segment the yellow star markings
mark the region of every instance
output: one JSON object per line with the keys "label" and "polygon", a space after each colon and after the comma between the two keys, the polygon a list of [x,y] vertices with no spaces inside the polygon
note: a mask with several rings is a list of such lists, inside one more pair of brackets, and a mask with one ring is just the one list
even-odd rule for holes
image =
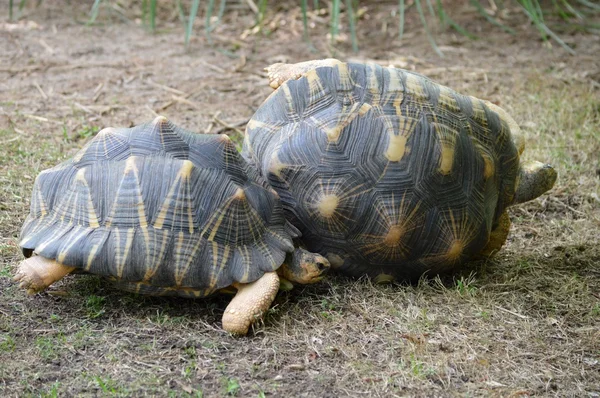
{"label": "yellow star markings", "polygon": [[478,224],[470,220],[466,210],[463,210],[457,218],[453,210],[449,210],[443,214],[440,226],[440,239],[442,243],[443,251],[438,253],[433,254],[424,258],[425,262],[431,261],[433,263],[439,264],[443,266],[451,266],[460,262],[462,258],[466,255],[465,250],[478,236],[479,231]]}
{"label": "yellow star markings", "polygon": [[418,227],[420,203],[412,204],[406,198],[406,194],[403,195],[399,204],[396,204],[395,195],[393,194],[387,198],[379,198],[374,207],[376,214],[371,215],[375,218],[375,224],[373,229],[381,232],[373,234],[363,234],[356,239],[363,242],[361,249],[365,255],[376,255],[378,258],[388,260],[399,260],[406,257],[410,249],[405,242],[408,235]]}
{"label": "yellow star markings", "polygon": [[441,174],[446,175],[450,174],[452,171],[454,163],[456,140],[458,133],[446,125],[439,123],[432,123],[435,129],[440,145],[440,157],[438,170]]}
{"label": "yellow star markings", "polygon": [[363,183],[346,189],[341,186],[342,182],[336,183],[332,183],[320,181],[318,184],[318,189],[308,198],[306,207],[311,218],[317,219],[331,231],[341,231],[346,229],[348,223],[354,221],[346,214],[353,212],[349,200],[356,196],[363,194],[371,189],[363,190]]}

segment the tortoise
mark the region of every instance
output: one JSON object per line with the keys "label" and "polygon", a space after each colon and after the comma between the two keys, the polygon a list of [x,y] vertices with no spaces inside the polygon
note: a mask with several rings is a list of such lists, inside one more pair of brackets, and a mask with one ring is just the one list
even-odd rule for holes
{"label": "tortoise", "polygon": [[35,180],[29,214],[22,228],[20,244],[27,259],[20,263],[15,279],[32,294],[42,290],[71,272],[80,271],[104,276],[114,280],[119,288],[141,294],[203,297],[228,287],[236,287],[237,293],[225,311],[222,321],[225,330],[235,334],[246,334],[252,322],[269,308],[282,282],[311,283],[321,280],[330,265],[324,257],[293,246],[293,240],[299,236],[298,230],[285,220],[279,196],[241,157],[227,135],[195,134],[178,127],[162,116],[152,122],[131,128],[105,128],[72,158],[40,174]]}
{"label": "tortoise", "polygon": [[247,125],[242,154],[280,195],[287,218],[300,230],[307,249],[324,255],[330,260],[332,268],[354,276],[369,275],[377,281],[414,280],[425,274],[435,274],[454,270],[470,259],[492,256],[506,241],[510,225],[507,207],[534,199],[550,189],[558,176],[552,166],[539,162],[521,162],[524,141],[518,125],[502,108],[490,102],[460,94],[417,73],[370,63],[345,63],[333,58],[292,64],[275,64],[267,68],[271,87],[276,89],[257,110]]}

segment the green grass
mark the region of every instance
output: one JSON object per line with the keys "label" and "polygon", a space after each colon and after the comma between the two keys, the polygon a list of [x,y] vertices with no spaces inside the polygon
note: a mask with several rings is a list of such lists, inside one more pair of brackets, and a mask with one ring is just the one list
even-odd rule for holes
{"label": "green grass", "polygon": [[[588,22],[589,16],[600,12],[600,6],[587,0],[579,0],[575,2],[567,0],[555,0],[541,4],[539,0],[512,0],[512,4],[517,5],[539,32],[543,40],[551,39],[572,55],[576,52],[550,26],[547,22],[548,17],[557,16],[570,26],[583,30],[596,31],[600,30],[600,25]],[[471,39],[477,39],[477,36],[463,28],[451,18],[448,11],[452,7],[444,6],[441,0],[416,0],[409,5],[403,0],[398,0],[398,36],[401,40],[405,31],[405,19],[415,12],[432,47],[439,56],[443,56],[443,52],[438,48],[430,26],[438,24],[444,28],[449,27],[462,35]],[[358,39],[356,31],[357,18],[355,12],[360,4],[360,0],[332,0],[329,8],[330,34],[331,43],[335,46],[342,22],[347,23],[353,51],[358,52]],[[178,0],[171,5],[178,13],[184,28],[184,45],[188,48],[200,10],[200,0],[190,0],[188,13],[182,0]],[[220,0],[216,21],[211,22],[215,9],[215,0],[207,0],[204,12],[204,32],[209,41],[212,42],[211,32],[219,25],[227,8],[227,0]],[[156,0],[141,0],[141,18],[143,25],[152,32],[156,31],[158,12]],[[471,5],[485,21],[511,34],[516,34],[514,30],[501,22],[486,10],[487,3],[479,0],[470,0]],[[256,25],[260,33],[268,12],[274,3],[267,0],[258,0],[256,6]],[[299,0],[305,41],[310,42],[308,23],[309,6],[307,0]],[[13,0],[9,0],[8,11],[10,21],[18,18],[28,1],[20,0],[17,7]],[[102,5],[111,0],[94,0],[90,12],[89,25],[97,21]],[[323,6],[317,1],[313,1],[313,9],[316,10]],[[365,5],[371,2],[362,0]],[[429,16],[424,13],[427,8]],[[508,7],[510,3],[503,6]]]}

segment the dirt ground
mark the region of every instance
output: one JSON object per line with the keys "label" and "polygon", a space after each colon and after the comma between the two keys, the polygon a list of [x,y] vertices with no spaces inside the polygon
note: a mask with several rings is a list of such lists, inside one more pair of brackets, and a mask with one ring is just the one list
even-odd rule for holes
{"label": "dirt ground", "polygon": [[[358,26],[360,52],[352,54],[347,36],[342,34],[334,52],[326,39],[328,15],[310,14],[312,47],[303,41],[300,8],[290,1],[268,11],[262,32],[251,31],[254,18],[245,1],[233,2],[209,41],[199,20],[188,51],[183,48],[183,29],[170,9],[159,10],[158,32],[150,34],[139,25],[139,10],[104,1],[97,24],[85,26],[89,9],[60,1],[44,1],[40,7],[28,7],[18,22],[10,22],[4,7],[0,22],[0,258],[0,396],[283,396],[328,397],[351,396],[600,396],[600,56],[600,37],[564,29],[560,35],[578,51],[575,56],[543,41],[518,10],[509,9],[504,21],[518,32],[514,37],[482,20],[470,6],[452,7],[451,15],[481,39],[474,41],[440,28],[435,38],[446,56],[435,55],[413,9],[407,16],[406,33],[401,42],[397,37],[396,2],[369,2]],[[181,127],[201,132],[226,133],[239,140],[248,119],[270,92],[262,68],[276,61],[296,61],[331,56],[347,60],[371,60],[420,72],[459,91],[493,101],[508,110],[527,133],[527,157],[554,164],[561,176],[550,194],[511,210],[513,225],[509,241],[494,260],[471,265],[460,275],[421,281],[417,286],[379,285],[334,275],[325,283],[280,294],[264,320],[247,338],[234,338],[220,330],[220,318],[229,298],[219,295],[204,300],[140,297],[118,291],[95,276],[72,276],[56,284],[47,292],[29,297],[10,280],[21,257],[17,235],[28,211],[30,191],[36,174],[73,155],[99,129],[109,126],[132,126],[163,114]]]}

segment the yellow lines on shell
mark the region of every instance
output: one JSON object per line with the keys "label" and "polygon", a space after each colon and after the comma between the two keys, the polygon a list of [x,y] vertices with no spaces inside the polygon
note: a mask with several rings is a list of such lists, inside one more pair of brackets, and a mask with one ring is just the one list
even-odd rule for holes
{"label": "yellow lines on shell", "polygon": [[100,247],[100,244],[96,244],[94,245],[93,245],[90,251],[86,260],[86,264],[84,269],[87,271],[91,271],[90,270],[96,257],[98,251]]}
{"label": "yellow lines on shell", "polygon": [[[164,201],[160,211],[153,225],[155,229],[162,229],[168,213],[171,208],[177,204],[176,198],[176,194],[183,192],[185,196],[183,199],[184,203],[181,204],[181,211],[187,210],[185,215],[188,223],[188,230],[190,234],[194,232],[194,220],[192,211],[193,205],[191,195],[191,177],[194,167],[194,163],[188,160],[183,160],[178,173],[174,181],[172,182],[171,187]],[[178,209],[174,208],[174,216],[175,216]],[[180,188],[178,192],[176,190],[179,185]]]}
{"label": "yellow lines on shell", "polygon": [[421,100],[426,98],[425,92],[422,85],[422,79],[424,78],[418,76],[411,73],[406,73],[406,92],[411,94],[417,100]]}
{"label": "yellow lines on shell", "polygon": [[[339,139],[341,133],[356,117],[365,115],[372,107],[368,104],[362,104],[355,102],[350,107],[344,106],[342,108],[337,115],[337,120],[332,127],[323,126],[322,130],[326,135],[329,143],[336,143]],[[314,118],[310,119],[317,125],[323,125],[320,121]]]}
{"label": "yellow lines on shell", "polygon": [[[211,288],[215,288],[217,284],[219,278],[222,272],[225,268],[229,260],[230,253],[231,249],[231,245],[220,245],[216,242],[212,241],[212,255],[213,265],[209,285]],[[221,252],[219,247],[223,247],[223,251]]]}
{"label": "yellow lines on shell", "polygon": [[396,110],[396,114],[399,115],[401,114],[400,107],[404,98],[404,94],[405,88],[401,78],[399,76],[399,72],[397,69],[391,68],[387,68],[387,72],[389,75],[389,80],[387,83],[386,91],[386,95],[393,97],[393,106]]}
{"label": "yellow lines on shell", "polygon": [[471,101],[472,107],[472,119],[482,126],[487,128],[489,123],[488,122],[486,113],[484,107],[483,102],[479,99],[475,97],[470,96],[468,97]]}
{"label": "yellow lines on shell", "polygon": [[129,228],[125,229],[126,233],[124,245],[122,245],[122,241],[121,236],[124,230],[116,227],[114,230],[115,236],[115,240],[116,248],[115,257],[117,276],[118,278],[122,278],[124,269],[130,252],[135,230],[134,228]]}
{"label": "yellow lines on shell", "polygon": [[454,162],[456,144],[457,132],[445,125],[438,123],[432,123],[435,129],[440,145],[440,156],[438,170],[441,174],[446,175],[451,174]]}
{"label": "yellow lines on shell", "polygon": [[465,250],[478,235],[478,230],[477,225],[470,220],[466,211],[462,211],[458,219],[452,210],[449,210],[443,217],[443,223],[441,233],[441,238],[445,247],[445,251],[429,257],[437,262],[442,262],[451,265],[458,263],[463,258]]}
{"label": "yellow lines on shell", "polygon": [[341,91],[351,90],[355,84],[354,83],[350,75],[348,65],[347,63],[339,63],[334,67],[338,70],[339,78],[338,83],[339,85],[338,89]]}
{"label": "yellow lines on shell", "polygon": [[307,80],[309,88],[309,97],[311,102],[317,101],[324,96],[326,92],[320,79],[315,69],[306,72],[305,76]]}
{"label": "yellow lines on shell", "polygon": [[417,120],[413,118],[404,116],[398,120],[398,134],[395,134],[393,127],[388,129],[388,146],[385,153],[387,159],[392,162],[398,162],[409,152],[409,148],[406,146],[409,136],[413,133]]}
{"label": "yellow lines on shell", "polygon": [[287,107],[287,113],[288,115],[292,115],[296,113],[294,105],[293,97],[289,88],[287,84],[284,84],[279,88],[283,90],[286,101]]}
{"label": "yellow lines on shell", "polygon": [[449,88],[445,86],[439,85],[439,89],[440,89],[437,103],[437,107],[445,110],[452,114],[456,114],[456,115],[461,113],[461,109],[459,105],[454,96],[454,92]]}
{"label": "yellow lines on shell", "polygon": [[[199,252],[201,245],[206,241],[198,237],[190,241],[191,237],[186,235],[183,231],[179,231],[176,238],[175,243],[174,258],[175,256],[175,282],[177,287],[181,286],[190,268],[192,263],[196,259],[195,255]],[[190,242],[195,242],[192,248],[183,246],[189,245]],[[164,239],[165,242],[168,239]]]}
{"label": "yellow lines on shell", "polygon": [[373,254],[381,258],[390,259],[400,259],[405,257],[409,250],[406,244],[405,239],[409,233],[413,231],[417,225],[417,220],[421,203],[410,204],[405,193],[397,206],[394,193],[393,193],[389,198],[378,198],[374,208],[377,214],[372,214],[371,217],[376,217],[376,222],[375,226],[376,230],[382,232],[375,234],[365,234],[357,238],[362,242],[362,248],[367,255]]}
{"label": "yellow lines on shell", "polygon": [[378,74],[378,69],[380,69],[376,64],[372,63],[367,63],[366,66],[367,79],[366,83],[367,87],[366,88],[371,95],[371,101],[373,105],[378,106],[382,102],[381,83],[377,78]]}
{"label": "yellow lines on shell", "polygon": [[[137,191],[137,202],[135,205],[137,209],[138,213],[139,224],[141,228],[146,229],[148,225],[148,222],[145,210],[145,206],[140,188]],[[136,162],[138,157],[132,156],[127,159],[124,173],[126,174],[132,172],[136,180],[137,187],[141,186],[140,185],[139,172]]]}
{"label": "yellow lines on shell", "polygon": [[[36,183],[35,192],[35,196],[36,200],[34,200],[32,205],[32,209],[40,213],[40,217],[45,217],[48,213],[47,205],[46,204],[43,196],[41,190],[37,184]],[[34,205],[37,208],[33,208]]]}
{"label": "yellow lines on shell", "polygon": [[286,168],[287,165],[281,162],[278,155],[278,151],[274,150],[271,155],[269,165],[268,172],[276,176],[280,179],[282,179],[282,175],[281,173],[284,168]]}
{"label": "yellow lines on shell", "polygon": [[[88,219],[88,223],[89,227],[94,228],[98,228],[99,226],[98,216],[97,216],[91,196],[89,185],[85,177],[85,170],[87,169],[83,168],[78,170],[75,176],[75,182],[82,184],[85,188],[85,191],[87,194],[85,198],[79,198],[76,193],[72,203],[77,204],[79,200],[85,200],[86,205],[86,211]],[[60,218],[64,220],[64,215]],[[65,207],[65,211],[67,210]]]}
{"label": "yellow lines on shell", "polygon": [[[147,281],[154,276],[162,262],[166,249],[167,244],[169,241],[169,234],[167,230],[155,230],[153,242],[150,242],[149,236],[146,245],[146,266],[147,266],[143,281]],[[157,256],[155,251],[158,246],[159,250]]]}
{"label": "yellow lines on shell", "polygon": [[87,228],[79,228],[78,232],[74,237],[72,234],[68,237],[70,241],[67,246],[58,253],[56,259],[60,263],[64,263],[66,257],[73,246],[78,243],[80,239],[91,231]]}

